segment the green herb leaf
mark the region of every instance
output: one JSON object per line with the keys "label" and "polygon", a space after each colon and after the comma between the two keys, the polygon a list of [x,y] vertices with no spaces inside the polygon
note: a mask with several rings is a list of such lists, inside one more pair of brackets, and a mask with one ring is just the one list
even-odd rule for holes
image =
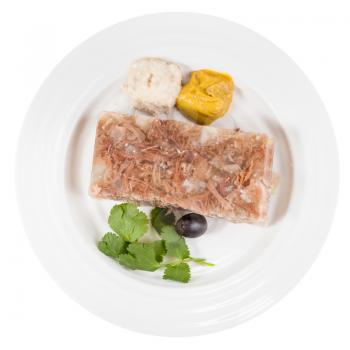
{"label": "green herb leaf", "polygon": [[166,255],[166,253],[165,242],[162,240],[158,240],[148,244],[152,244],[154,246],[155,256],[155,257],[158,262],[162,262],[164,255]]}
{"label": "green herb leaf", "polygon": [[130,244],[127,249],[129,254],[120,254],[119,259],[120,264],[125,266],[131,269],[136,270],[155,271],[160,267],[160,263],[165,252],[164,245],[162,241],[157,241],[150,243],[143,243],[135,242]]}
{"label": "green herb leaf", "polygon": [[190,272],[190,268],[188,264],[186,263],[179,263],[181,264],[173,265],[167,265],[165,270],[164,272],[163,279],[166,279],[180,282],[187,283],[190,279],[191,275]]}
{"label": "green herb leaf", "polygon": [[175,215],[167,208],[159,208],[157,207],[152,209],[151,214],[151,221],[152,225],[156,230],[160,234],[163,227],[163,226],[168,225],[173,225],[175,222]]}
{"label": "green herb leaf", "polygon": [[136,205],[128,203],[124,203],[122,204],[116,205],[111,209],[109,217],[108,222],[111,228],[122,237],[125,241],[129,242],[133,242],[140,238],[148,229],[148,223],[149,221],[147,217],[143,212],[139,211]]}
{"label": "green herb leaf", "polygon": [[109,232],[103,236],[102,240],[98,242],[98,249],[103,253],[108,256],[115,258],[116,258],[121,254],[126,252],[126,248],[127,244],[121,237],[113,233]]}
{"label": "green herb leaf", "polygon": [[161,234],[162,239],[164,239],[167,252],[167,255],[181,259],[185,259],[189,257],[189,250],[187,245],[183,237],[178,234],[173,226],[172,226],[167,225],[162,227]]}
{"label": "green herb leaf", "polygon": [[[142,243],[138,241],[148,230],[149,221],[146,215],[138,209],[135,204],[124,203],[119,205],[115,205],[111,210],[108,220],[109,225],[116,233],[110,232],[106,233],[98,243],[98,249],[106,255],[116,259],[122,265],[133,270],[153,271],[165,266],[164,276],[162,278],[185,283],[189,281],[191,276],[189,263],[193,262],[203,266],[215,266],[202,258],[194,258],[190,256],[189,249],[184,238],[177,233],[174,225],[175,221],[175,215],[166,208],[154,208],[151,213],[151,223],[162,239],[148,243]],[[163,262],[164,255],[167,260]]]}
{"label": "green herb leaf", "polygon": [[191,261],[196,263],[202,266],[215,266],[215,264],[210,263],[205,260],[207,259],[201,258],[197,258],[189,257],[188,261]]}

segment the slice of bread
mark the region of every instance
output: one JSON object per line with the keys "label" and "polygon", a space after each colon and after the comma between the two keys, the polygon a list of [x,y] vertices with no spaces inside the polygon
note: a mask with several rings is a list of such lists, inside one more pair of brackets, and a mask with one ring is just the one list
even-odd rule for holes
{"label": "slice of bread", "polygon": [[127,83],[124,88],[131,98],[133,107],[153,115],[157,115],[163,113],[168,114],[174,106],[178,95],[181,89],[182,72],[179,66],[171,62],[158,58],[147,57],[136,60],[132,63],[129,69]]}

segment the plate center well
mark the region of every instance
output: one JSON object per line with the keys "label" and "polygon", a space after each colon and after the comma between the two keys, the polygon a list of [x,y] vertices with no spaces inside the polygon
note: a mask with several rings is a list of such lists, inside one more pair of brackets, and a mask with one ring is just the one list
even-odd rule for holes
{"label": "plate center well", "polygon": [[[293,180],[292,161],[287,138],[272,109],[254,90],[235,77],[236,86],[232,106],[226,116],[216,121],[213,126],[229,128],[240,128],[244,131],[255,132],[264,132],[274,138],[275,142],[274,172],[278,174],[279,182],[270,204],[270,224],[266,227],[256,226],[245,224],[234,224],[222,219],[208,218],[208,231],[198,239],[187,239],[191,252],[193,256],[205,258],[217,266],[210,268],[205,268],[198,266],[193,266],[193,283],[200,285],[229,277],[247,267],[259,257],[270,244],[274,238],[283,229],[283,218],[288,206],[291,194]],[[96,250],[96,255],[101,255],[101,260],[106,258],[96,249],[96,241],[110,230],[107,223],[108,214],[110,209],[116,202],[107,200],[97,200],[89,197],[88,191],[96,125],[100,111],[112,111],[124,113],[140,113],[131,109],[122,88],[125,77],[121,77],[106,87],[96,96],[90,100],[86,107],[81,113],[74,128],[67,152],[65,175],[66,196],[72,218],[81,228],[77,243],[90,250]],[[106,260],[106,263],[117,270],[132,277],[137,277],[147,282],[158,283],[160,277],[155,274],[123,270],[118,264]],[[191,122],[174,109],[171,118],[184,121]],[[148,213],[152,207],[141,207]]]}

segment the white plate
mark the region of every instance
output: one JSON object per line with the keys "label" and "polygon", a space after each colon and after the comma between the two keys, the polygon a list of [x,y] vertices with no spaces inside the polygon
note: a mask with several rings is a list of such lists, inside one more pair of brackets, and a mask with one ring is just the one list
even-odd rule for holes
{"label": "white plate", "polygon": [[[305,273],[317,255],[329,229],[336,202],[338,175],[337,153],[332,129],[325,110],[317,94],[305,76],[289,58],[271,43],[249,30],[231,22],[208,16],[192,14],[158,14],[134,19],[114,26],[96,35],[78,47],[57,66],[40,89],[27,115],[20,138],[17,159],[17,181],[18,197],[25,226],[34,249],[51,275],[68,294],[87,309],[109,321],[127,328],[151,334],[183,336],[204,334],[231,327],[261,312],[285,295]],[[193,267],[191,283],[187,284],[163,281],[158,273],[128,271],[96,250],[96,241],[108,230],[107,215],[113,201],[95,201],[87,195],[96,121],[101,110],[130,111],[127,100],[121,91],[128,65],[135,59],[143,56],[165,57],[193,69],[210,68],[230,72],[237,85],[232,110],[215,125],[241,128],[248,131],[265,131],[276,139],[275,171],[280,174],[280,182],[271,204],[271,223],[267,228],[229,223],[223,220],[210,220],[208,232],[200,238],[188,241],[193,255],[206,258],[217,265],[211,268]]]}

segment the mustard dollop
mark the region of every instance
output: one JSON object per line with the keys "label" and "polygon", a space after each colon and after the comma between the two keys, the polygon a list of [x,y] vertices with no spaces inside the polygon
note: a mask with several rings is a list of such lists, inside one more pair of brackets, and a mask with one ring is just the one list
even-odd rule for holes
{"label": "mustard dollop", "polygon": [[197,122],[199,124],[206,125],[210,124],[217,119],[223,116],[228,110],[232,101],[234,86],[233,80],[231,76],[225,73],[221,73],[213,70],[203,69],[204,70],[192,71],[189,82],[183,86],[177,98],[176,105],[179,110],[185,115]]}

